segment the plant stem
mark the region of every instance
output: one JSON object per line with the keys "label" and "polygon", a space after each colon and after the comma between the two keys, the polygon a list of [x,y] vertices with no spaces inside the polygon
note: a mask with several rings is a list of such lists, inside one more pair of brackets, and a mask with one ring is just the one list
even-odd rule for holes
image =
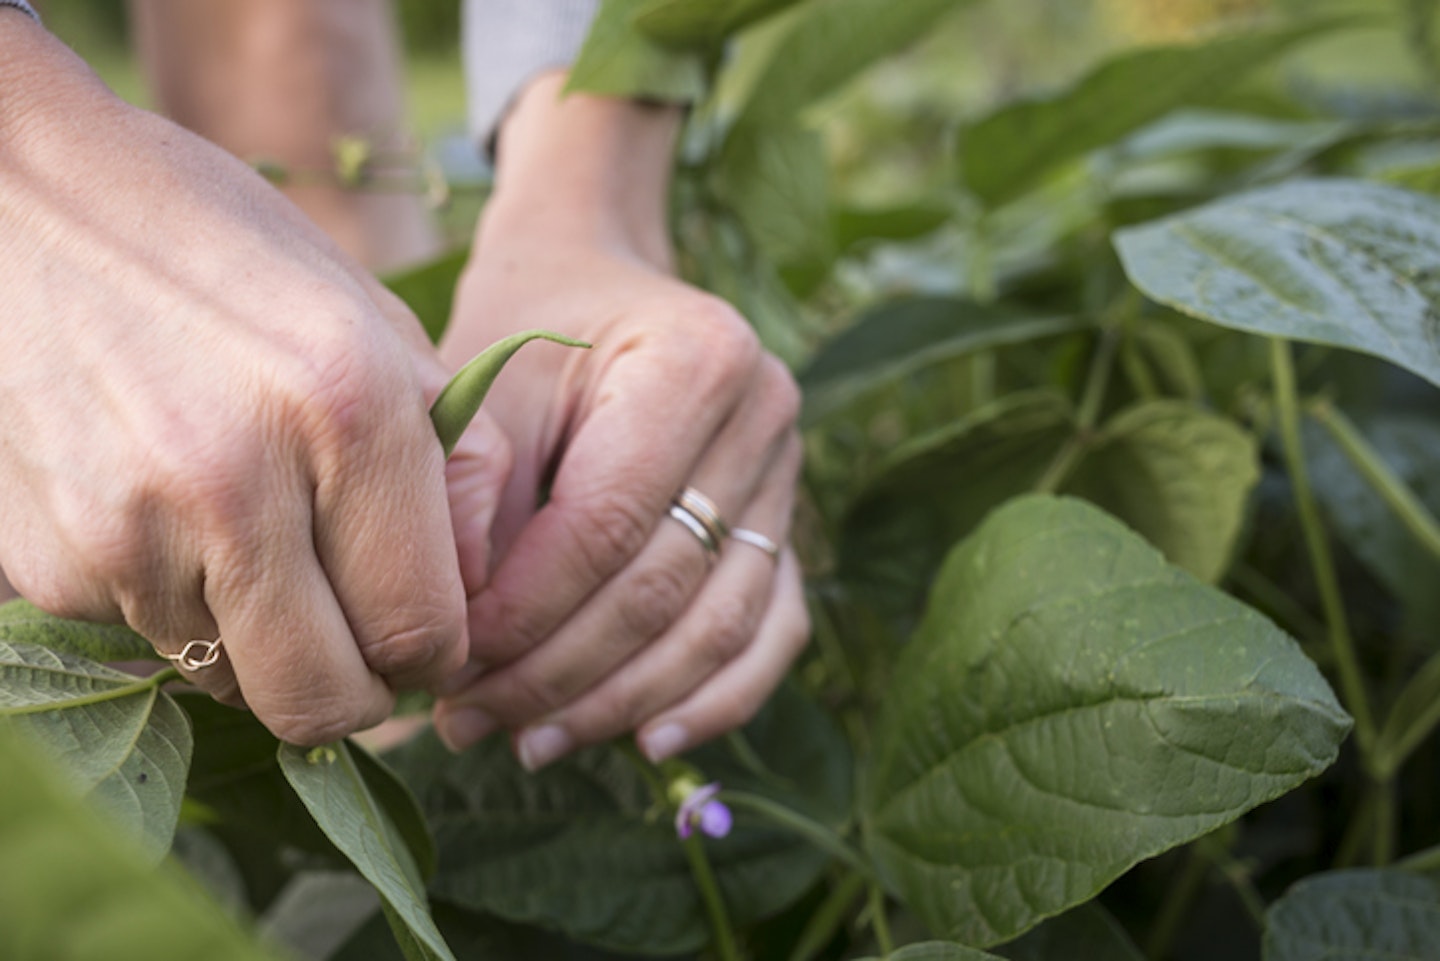
{"label": "plant stem", "polygon": [[1289,343],[1281,338],[1271,338],[1271,371],[1281,438],[1299,516],[1324,612],[1329,639],[1347,706],[1354,717],[1356,741],[1367,769],[1371,767],[1375,735],[1374,721],[1344,607],[1333,560],[1310,485],[1300,428],[1298,393]]}
{"label": "plant stem", "polygon": [[1440,559],[1440,523],[1419,498],[1390,468],[1348,418],[1329,402],[1319,402],[1310,407],[1311,416],[1329,432],[1345,455],[1417,541],[1436,557]]}
{"label": "plant stem", "polygon": [[887,959],[894,951],[893,939],[889,927],[884,893],[878,883],[870,882],[868,890],[868,899],[870,923],[882,956]]}
{"label": "plant stem", "polygon": [[60,701],[53,701],[10,708],[0,709],[0,717],[15,716],[71,709],[120,699],[150,690],[154,690],[166,683],[184,678],[176,668],[166,668],[146,678],[137,678],[131,683]]}
{"label": "plant stem", "polygon": [[[1392,778],[1417,747],[1425,741],[1440,724],[1440,699],[1436,699],[1400,733],[1392,735],[1390,726],[1396,722],[1396,712],[1392,711],[1380,735],[1377,747],[1375,765],[1377,776],[1384,778]],[[1430,689],[1436,686],[1435,675],[1440,674],[1440,653],[1433,656],[1413,677],[1406,688],[1406,693],[1416,684]],[[1405,704],[1410,700],[1403,692],[1395,704]]]}
{"label": "plant stem", "polygon": [[844,923],[848,910],[868,884],[865,878],[860,872],[849,871],[834,886],[824,902],[813,913],[787,961],[811,961],[832,939],[836,930]]}
{"label": "plant stem", "polygon": [[739,791],[724,790],[718,795],[719,799],[735,807],[748,809],[766,818],[772,822],[795,832],[834,856],[873,882],[877,880],[873,869],[863,855],[857,851],[842,837],[828,827],[797,811],[763,796]]}
{"label": "plant stem", "polygon": [[1394,866],[1400,869],[1417,873],[1425,873],[1440,872],[1440,844],[1413,854],[1399,861]]}
{"label": "plant stem", "polygon": [[707,856],[704,851],[701,835],[696,833],[682,842],[691,867],[691,871],[710,920],[717,952],[722,961],[740,961],[740,955],[734,937],[722,895]]}
{"label": "plant stem", "polygon": [[1092,442],[1092,434],[1101,412],[1121,337],[1120,328],[1113,323],[1103,328],[1090,363],[1076,421],[1076,431],[1060,450],[1034,488],[1037,493],[1054,494],[1069,476]]}
{"label": "plant stem", "polygon": [[1191,848],[1187,855],[1187,860],[1183,870],[1167,891],[1146,943],[1145,957],[1161,961],[1168,957],[1190,908],[1201,887],[1210,866],[1196,848]]}
{"label": "plant stem", "polygon": [[1372,853],[1372,863],[1378,867],[1388,866],[1394,860],[1396,827],[1396,795],[1394,781],[1389,779],[1374,785],[1376,795],[1375,814],[1375,824]]}

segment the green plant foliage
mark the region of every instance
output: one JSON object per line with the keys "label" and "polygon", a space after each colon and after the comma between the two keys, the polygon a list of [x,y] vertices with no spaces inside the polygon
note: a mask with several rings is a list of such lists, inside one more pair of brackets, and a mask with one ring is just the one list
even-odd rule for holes
{"label": "green plant foliage", "polygon": [[950,297],[921,297],[888,301],[862,314],[852,325],[825,343],[814,355],[798,377],[805,394],[804,424],[813,427],[872,389],[901,382],[924,367],[983,351],[1077,331],[1090,326],[1088,321],[1077,316],[1036,314],[1001,305],[986,305]]}
{"label": "green plant foliage", "polygon": [[997,950],[999,955],[1011,961],[1069,961],[1082,958],[1086,961],[1145,961],[1144,956],[1113,917],[1095,902],[1090,902],[1046,921],[1015,941]]}
{"label": "green plant foliage", "polygon": [[454,300],[456,286],[471,254],[468,247],[447,254],[436,260],[384,278],[385,285],[404,301],[416,315],[432,343],[439,343],[449,322]]}
{"label": "green plant foliage", "polygon": [[39,746],[25,742],[10,724],[0,724],[0,768],[5,771],[5,789],[0,791],[0,956],[9,961],[206,961],[279,961],[278,956],[259,947],[219,908],[169,865],[157,870],[148,863],[152,852],[138,848],[130,837],[115,833],[113,821],[102,817],[77,800],[61,772],[45,762]]}
{"label": "green plant foliage", "polygon": [[161,659],[154,647],[141,636],[121,625],[108,625],[62,619],[48,614],[26,601],[17,598],[0,606],[0,640],[44,646],[50,650],[100,662],[154,660]]}
{"label": "green plant foliage", "polygon": [[661,101],[688,102],[700,99],[705,91],[705,58],[699,54],[667,45],[634,28],[634,19],[652,0],[603,0],[584,45],[569,74],[568,89],[620,96],[641,96]]}
{"label": "green plant foliage", "polygon": [[816,132],[792,125],[774,129],[749,126],[738,128],[727,140],[719,162],[715,190],[735,211],[762,252],[781,265],[829,258],[829,206],[826,194],[827,167],[822,140]]}
{"label": "green plant foliage", "polygon": [[979,947],[1006,941],[1051,915],[1086,901],[1136,862],[1213,831],[1256,805],[1289,791],[1331,764],[1351,723],[1322,677],[1293,641],[1253,611],[1174,568],[1124,526],[1080,501],[1037,497],[1011,501],[952,553],[935,584],[925,622],[900,659],[866,772],[863,804],[868,845],[887,882],[933,931]]}
{"label": "green plant foliage", "polygon": [[960,130],[960,176],[966,188],[988,206],[998,206],[1032,189],[1060,165],[1122,138],[1180,107],[1210,101],[1227,86],[1239,80],[1247,71],[1319,34],[1337,28],[1348,21],[1330,20],[1296,27],[1219,39],[1200,45],[1137,50],[1108,61],[1067,92],[1053,98],[1013,103]]}
{"label": "green plant foliage", "polygon": [[[39,743],[47,754],[62,761],[75,786],[118,823],[141,838],[152,859],[159,859],[168,848],[177,823],[192,746],[191,732],[183,713],[155,682],[126,674],[78,656],[32,644],[0,641],[0,720]],[[42,636],[73,637],[72,633],[48,634],[54,626],[46,622],[41,628]]]}
{"label": "green plant foliage", "polygon": [[455,961],[453,956],[431,917],[421,871],[411,853],[410,839],[371,789],[354,755],[361,750],[342,741],[331,745],[308,749],[281,744],[277,754],[282,772],[328,838],[343,852],[379,893],[396,938],[410,961]]}
{"label": "green plant foliage", "polygon": [[[503,738],[489,740],[450,762],[434,736],[425,736],[391,757],[417,793],[436,831],[441,863],[432,888],[438,898],[474,911],[561,931],[572,938],[618,951],[671,954],[698,948],[707,939],[708,929],[671,816],[655,807],[651,787],[630,755],[616,748],[591,749],[531,776],[513,759]],[[778,698],[745,731],[765,768],[757,772],[720,742],[690,756],[704,774],[731,789],[766,795],[838,827],[849,810],[850,767],[846,745],[822,712],[793,692]],[[737,810],[735,832],[707,845],[730,911],[740,924],[775,912],[792,902],[817,879],[828,859],[798,837]]]}
{"label": "green plant foliage", "polygon": [[862,961],[984,961],[997,959],[997,956],[962,945],[948,942],[925,942],[906,946],[881,958],[872,957]]}
{"label": "green plant foliage", "polygon": [[1317,875],[1299,882],[1267,911],[1264,947],[1264,961],[1313,961],[1318,958],[1346,961],[1350,959],[1383,958],[1395,961],[1434,961],[1440,957],[1440,883],[1394,870],[1350,870]]}
{"label": "green plant foliage", "polygon": [[1016,393],[981,409],[948,427],[917,438],[897,448],[878,469],[844,518],[840,541],[840,575],[890,613],[914,609],[928,590],[932,575],[957,539],[968,534],[988,512],[1016,493],[1031,488],[1049,467],[1057,450],[1073,430],[1072,412],[1064,399],[1048,391]]}
{"label": "green plant foliage", "polygon": [[1235,196],[1155,223],[1119,232],[1115,242],[1131,280],[1151,298],[1199,318],[1244,331],[1339,347],[1381,357],[1440,385],[1440,200],[1391,187],[1346,180],[1294,182]]}
{"label": "green plant foliage", "polygon": [[718,46],[728,37],[754,22],[794,5],[796,0],[686,0],[649,0],[633,13],[633,23],[643,33],[668,46],[706,49]]}
{"label": "green plant foliage", "polygon": [[1227,569],[1244,519],[1247,502],[1261,472],[1255,438],[1230,420],[1181,401],[1159,400],[1130,407],[1104,425],[1077,472],[1065,483],[1064,491],[1087,499],[1125,521],[1176,564],[1205,582],[1216,583]]}

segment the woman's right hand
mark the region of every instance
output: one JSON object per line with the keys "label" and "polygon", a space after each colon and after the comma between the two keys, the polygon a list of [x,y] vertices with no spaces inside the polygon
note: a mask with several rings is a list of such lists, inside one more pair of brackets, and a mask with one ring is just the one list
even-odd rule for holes
{"label": "woman's right hand", "polygon": [[436,686],[466,660],[465,580],[482,583],[488,566],[488,526],[510,462],[505,440],[482,416],[447,471],[426,412],[446,376],[411,314],[243,163],[171,123],[120,102],[62,45],[19,11],[0,10],[0,258],[6,277],[0,349],[0,563],[23,595],[58,616],[125,622],[170,655],[194,639],[223,638],[224,659],[188,677],[227,703],[246,703],[277,736],[301,744],[322,743],[383,720],[391,710],[394,688]]}

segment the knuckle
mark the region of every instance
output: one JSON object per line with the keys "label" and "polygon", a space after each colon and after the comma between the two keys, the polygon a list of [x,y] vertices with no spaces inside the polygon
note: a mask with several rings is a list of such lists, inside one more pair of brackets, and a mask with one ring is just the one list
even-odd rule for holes
{"label": "knuckle", "polygon": [[726,664],[746,648],[754,636],[758,619],[750,604],[743,599],[735,598],[726,601],[713,603],[706,611],[705,624],[696,641],[699,656],[712,671]]}
{"label": "knuckle", "polygon": [[706,297],[698,301],[686,318],[699,332],[699,339],[705,348],[705,357],[721,377],[728,379],[754,368],[762,354],[762,347],[754,328],[728,304],[715,298]]}
{"label": "knuckle", "polygon": [[648,640],[661,634],[675,621],[686,606],[694,586],[679,567],[668,565],[649,567],[637,573],[627,585],[618,608],[618,623],[627,636]]}
{"label": "knuckle", "polygon": [[762,361],[762,369],[763,401],[778,423],[788,426],[792,425],[798,420],[802,405],[802,394],[797,382],[782,362],[772,355],[766,354]]}
{"label": "knuckle", "polygon": [[310,705],[302,713],[275,712],[259,718],[280,741],[303,747],[312,747],[339,740],[374,723],[373,712],[368,705],[343,702],[333,702],[328,704]]}
{"label": "knuckle", "polygon": [[654,520],[633,499],[615,491],[607,491],[594,497],[572,516],[573,534],[578,556],[590,575],[599,580],[607,579],[639,552],[651,536]]}
{"label": "knuckle", "polygon": [[555,678],[520,669],[508,673],[504,704],[496,704],[497,712],[508,725],[523,725],[564,705],[570,698]]}
{"label": "knuckle", "polygon": [[413,676],[424,673],[450,659],[451,653],[457,648],[462,634],[460,617],[438,607],[427,613],[419,621],[385,632],[374,638],[361,641],[360,646],[363,658],[372,671],[386,678]]}

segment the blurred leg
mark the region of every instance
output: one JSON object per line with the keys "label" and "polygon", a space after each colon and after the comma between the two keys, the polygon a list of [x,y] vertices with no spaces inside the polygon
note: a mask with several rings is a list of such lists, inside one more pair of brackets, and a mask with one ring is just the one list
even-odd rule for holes
{"label": "blurred leg", "polygon": [[[293,171],[334,171],[333,143],[341,136],[360,136],[382,154],[405,150],[407,142],[401,82],[401,63],[392,8],[387,0],[131,0],[134,33],[160,108],[177,121],[247,160],[269,159]],[[346,189],[331,183],[291,184],[285,192],[352,255],[379,272],[428,258],[438,251],[438,237],[419,194]]]}

